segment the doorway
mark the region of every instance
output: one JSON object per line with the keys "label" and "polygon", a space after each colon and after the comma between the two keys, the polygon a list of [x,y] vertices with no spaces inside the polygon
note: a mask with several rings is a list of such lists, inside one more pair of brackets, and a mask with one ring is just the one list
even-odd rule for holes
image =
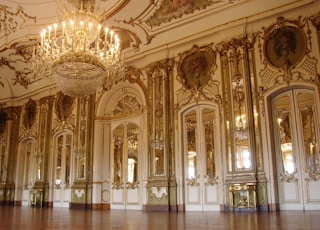
{"label": "doorway", "polygon": [[142,166],[140,158],[140,141],[141,143],[139,125],[133,121],[126,121],[116,125],[112,132],[112,152],[111,156],[112,186],[111,209],[126,209],[141,210],[141,176],[138,168]]}
{"label": "doorway", "polygon": [[272,116],[274,149],[275,160],[277,169],[277,178],[280,210],[320,210],[320,181],[318,178],[320,168],[319,155],[319,106],[315,92],[313,90],[301,89],[291,89],[277,95],[271,99]]}
{"label": "doorway", "polygon": [[186,211],[217,211],[220,209],[219,204],[219,191],[218,176],[217,171],[222,168],[217,167],[217,154],[220,148],[219,133],[218,113],[215,107],[207,105],[200,105],[191,108],[182,114],[182,127],[183,149],[182,153],[184,161],[185,193],[185,205]]}

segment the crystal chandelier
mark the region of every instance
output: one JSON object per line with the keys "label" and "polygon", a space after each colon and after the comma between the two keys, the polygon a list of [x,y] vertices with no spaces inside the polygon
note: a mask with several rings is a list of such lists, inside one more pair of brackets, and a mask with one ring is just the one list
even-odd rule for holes
{"label": "crystal chandelier", "polygon": [[97,89],[104,84],[109,84],[113,81],[118,81],[123,77],[125,69],[123,65],[123,58],[121,54],[120,42],[119,38],[113,31],[106,27],[102,28],[98,17],[89,11],[84,11],[81,3],[81,9],[77,11],[72,11],[64,14],[63,21],[60,25],[54,24],[41,32],[41,40],[37,48],[33,53],[33,65],[35,74],[48,75],[53,78],[59,88],[64,94],[75,97],[90,95],[96,92]]}

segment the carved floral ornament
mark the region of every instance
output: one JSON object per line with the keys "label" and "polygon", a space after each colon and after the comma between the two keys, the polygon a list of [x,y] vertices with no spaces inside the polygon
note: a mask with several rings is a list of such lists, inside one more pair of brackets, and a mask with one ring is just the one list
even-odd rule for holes
{"label": "carved floral ornament", "polygon": [[310,19],[314,27],[315,26],[318,32],[319,30],[320,32],[320,13],[316,14],[310,17]]}

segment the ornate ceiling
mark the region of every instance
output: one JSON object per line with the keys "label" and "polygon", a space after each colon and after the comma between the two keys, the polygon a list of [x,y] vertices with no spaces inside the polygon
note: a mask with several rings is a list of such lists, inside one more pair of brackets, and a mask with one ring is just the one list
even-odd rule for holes
{"label": "ornate ceiling", "polygon": [[[89,8],[100,17],[101,23],[109,26],[119,35],[124,51],[127,64],[143,55],[186,42],[191,42],[198,37],[204,36],[232,25],[239,25],[262,16],[275,13],[281,9],[290,7],[291,5],[305,4],[311,0],[294,0],[188,0],[83,0],[83,8]],[[80,8],[81,0],[1,0],[0,5],[0,106],[19,97],[29,97],[33,91],[39,93],[48,87],[53,86],[46,79],[36,78],[32,74],[30,62],[34,45],[39,41],[40,31],[48,25],[60,20],[65,12]]]}

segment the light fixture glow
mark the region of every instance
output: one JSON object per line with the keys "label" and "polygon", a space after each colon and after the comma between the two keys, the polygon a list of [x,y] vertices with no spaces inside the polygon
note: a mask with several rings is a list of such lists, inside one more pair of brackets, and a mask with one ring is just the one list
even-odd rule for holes
{"label": "light fixture glow", "polygon": [[125,68],[123,64],[123,57],[121,54],[120,39],[113,31],[106,27],[103,30],[98,17],[89,11],[84,11],[81,4],[81,9],[77,11],[72,11],[65,14],[63,18],[63,22],[59,24],[56,23],[46,29],[43,29],[40,35],[41,39],[37,49],[34,50],[33,57],[34,74],[40,74],[44,75],[46,70],[53,77],[58,87],[64,94],[75,97],[90,95],[96,92],[97,89],[104,84],[110,85],[113,82],[117,82],[124,76]]}

